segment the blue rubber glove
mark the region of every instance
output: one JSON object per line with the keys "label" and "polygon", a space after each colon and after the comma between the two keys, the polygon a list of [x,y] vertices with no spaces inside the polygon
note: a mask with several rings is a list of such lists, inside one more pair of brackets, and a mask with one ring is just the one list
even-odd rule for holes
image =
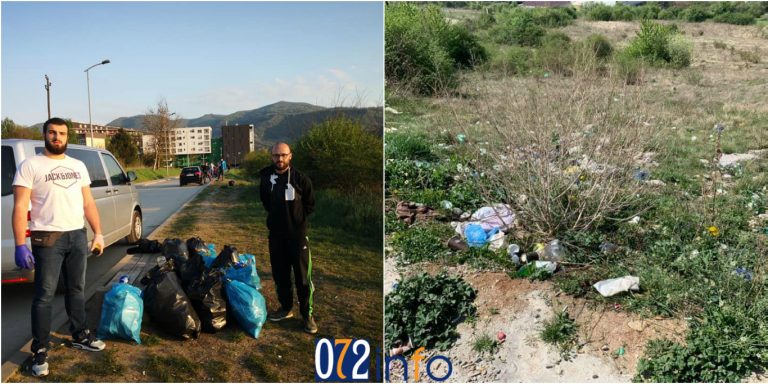
{"label": "blue rubber glove", "polygon": [[15,261],[16,265],[24,269],[33,269],[35,264],[34,257],[30,249],[25,245],[17,245],[15,248]]}

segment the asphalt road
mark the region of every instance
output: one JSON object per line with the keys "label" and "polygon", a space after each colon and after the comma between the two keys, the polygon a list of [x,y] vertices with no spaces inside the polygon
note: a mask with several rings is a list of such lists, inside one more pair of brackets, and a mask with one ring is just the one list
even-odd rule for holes
{"label": "asphalt road", "polygon": [[[2,320],[2,362],[5,362],[28,341],[32,338],[30,313],[33,294],[33,284],[3,285],[1,306]],[[181,206],[203,189],[195,184],[179,187],[177,177],[149,185],[137,185],[143,212],[143,232],[145,237],[149,235],[172,214],[179,210]],[[122,241],[106,248],[102,256],[89,258],[86,275],[86,286],[97,280],[125,256],[129,246]],[[55,297],[53,305],[53,313],[64,312],[64,296],[60,294]]]}

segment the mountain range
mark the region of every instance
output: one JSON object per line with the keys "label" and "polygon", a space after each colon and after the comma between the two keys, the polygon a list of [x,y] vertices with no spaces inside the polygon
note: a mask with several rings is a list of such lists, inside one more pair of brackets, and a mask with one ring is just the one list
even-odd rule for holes
{"label": "mountain range", "polygon": [[[334,116],[341,115],[359,121],[365,129],[374,134],[382,136],[383,132],[383,111],[381,107],[358,108],[341,107],[335,108],[327,108],[306,103],[280,101],[257,109],[234,112],[228,115],[208,114],[193,119],[181,119],[180,123],[182,127],[193,127],[208,126],[212,127],[212,137],[221,137],[221,129],[222,125],[247,124],[253,124],[257,141],[264,145],[270,145],[278,141],[293,142],[309,130],[313,125],[321,123]],[[144,115],[137,115],[129,117],[120,117],[106,124],[110,126],[143,130],[142,123]]]}

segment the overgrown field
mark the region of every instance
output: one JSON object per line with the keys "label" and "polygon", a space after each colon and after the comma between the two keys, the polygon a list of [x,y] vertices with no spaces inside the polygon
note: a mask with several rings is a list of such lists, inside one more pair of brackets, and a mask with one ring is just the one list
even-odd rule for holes
{"label": "overgrown field", "polygon": [[[467,67],[455,60],[443,80],[425,88],[417,86],[439,75],[430,68],[406,72],[417,76],[397,78],[388,76],[385,155],[387,258],[405,272],[400,278],[408,282],[418,269],[445,269],[464,264],[477,271],[504,271],[513,279],[519,275],[506,249],[471,248],[460,252],[445,245],[455,233],[449,222],[462,221],[477,208],[498,203],[510,204],[516,213],[516,225],[507,232],[505,244],[516,243],[524,253],[558,238],[568,254],[554,276],[535,274],[536,278],[550,278],[558,291],[601,305],[610,305],[649,318],[686,319],[690,328],[682,343],[665,340],[650,341],[633,377],[637,381],[736,381],[768,368],[768,107],[768,39],[758,26],[737,26],[711,22],[695,23],[612,22],[588,21],[566,11],[504,9],[480,11],[442,10],[453,20],[450,29],[421,26],[412,28],[440,31],[462,28],[470,32],[467,44],[448,44],[443,57],[451,57],[451,47],[481,45],[485,53]],[[604,298],[590,286],[600,280],[627,275],[640,277],[640,291]],[[396,203],[406,201],[434,208],[438,216],[408,225],[396,217]],[[387,6],[387,31],[409,25],[406,20],[419,20],[419,8],[401,4]],[[396,39],[387,41],[387,54],[399,47]],[[557,328],[547,336],[561,345]],[[482,351],[494,350],[480,342]],[[398,287],[389,296],[398,297]]]}

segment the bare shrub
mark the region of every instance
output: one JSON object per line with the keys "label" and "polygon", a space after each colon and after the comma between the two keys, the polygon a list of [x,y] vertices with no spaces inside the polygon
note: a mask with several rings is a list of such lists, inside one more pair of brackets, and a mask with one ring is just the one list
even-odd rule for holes
{"label": "bare shrub", "polygon": [[[629,219],[636,213],[627,211],[637,197],[643,183],[636,180],[638,173],[645,166],[642,161],[655,147],[656,127],[660,124],[641,102],[642,87],[624,86],[623,79],[596,76],[592,70],[576,70],[574,77],[555,82],[513,78],[480,87],[476,83],[471,86],[480,94],[472,100],[471,105],[454,110],[453,118],[461,120],[457,126],[468,127],[463,133],[480,142],[476,165],[490,182],[483,185],[486,201],[493,201],[494,196],[508,195],[518,210],[518,217],[528,230],[546,236],[553,236],[568,231],[589,229],[607,219]],[[612,217],[621,212],[624,217]]]}

